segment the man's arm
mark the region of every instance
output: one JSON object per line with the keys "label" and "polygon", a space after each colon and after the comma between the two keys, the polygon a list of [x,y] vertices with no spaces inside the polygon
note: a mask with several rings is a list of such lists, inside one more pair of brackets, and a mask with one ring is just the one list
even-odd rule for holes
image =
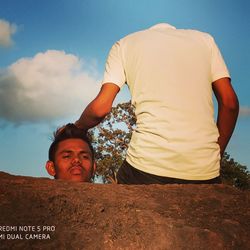
{"label": "man's arm", "polygon": [[218,102],[218,110],[217,125],[219,132],[219,136],[218,143],[220,147],[220,152],[221,156],[222,156],[224,152],[234,130],[238,115],[239,109],[239,104],[238,99],[231,84],[230,78],[222,78],[220,79],[215,81],[212,85],[214,93]]}
{"label": "man's arm", "polygon": [[99,124],[111,110],[113,102],[116,96],[120,89],[118,86],[112,83],[106,83],[104,84],[103,84],[99,93],[95,99],[88,105],[81,115],[79,119],[74,123],[77,127],[86,131],[90,128],[91,128]]}

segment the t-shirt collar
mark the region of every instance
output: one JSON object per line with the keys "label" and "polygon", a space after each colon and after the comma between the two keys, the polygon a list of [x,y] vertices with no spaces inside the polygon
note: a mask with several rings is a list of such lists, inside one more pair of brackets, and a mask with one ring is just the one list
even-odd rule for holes
{"label": "t-shirt collar", "polygon": [[150,29],[162,30],[163,29],[177,29],[175,27],[167,23],[160,23],[158,24],[157,24],[149,28]]}

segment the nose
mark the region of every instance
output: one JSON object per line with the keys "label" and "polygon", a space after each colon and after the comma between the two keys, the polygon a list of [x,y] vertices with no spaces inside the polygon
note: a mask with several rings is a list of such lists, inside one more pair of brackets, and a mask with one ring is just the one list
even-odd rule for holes
{"label": "nose", "polygon": [[74,156],[72,160],[72,164],[76,164],[81,163],[80,158],[78,156]]}

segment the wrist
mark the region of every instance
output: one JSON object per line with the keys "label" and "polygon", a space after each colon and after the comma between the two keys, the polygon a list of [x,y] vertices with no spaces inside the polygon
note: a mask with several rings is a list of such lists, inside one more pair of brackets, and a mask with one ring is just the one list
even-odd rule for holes
{"label": "wrist", "polygon": [[86,132],[87,132],[87,129],[85,128],[84,127],[78,119],[74,124],[76,127]]}

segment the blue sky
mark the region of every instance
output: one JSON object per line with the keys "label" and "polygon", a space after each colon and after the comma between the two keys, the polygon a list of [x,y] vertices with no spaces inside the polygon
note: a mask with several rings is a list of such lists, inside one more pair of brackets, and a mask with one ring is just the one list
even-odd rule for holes
{"label": "blue sky", "polygon": [[[106,58],[110,48],[115,41],[132,32],[147,28],[157,23],[166,22],[180,28],[197,29],[213,35],[223,55],[232,77],[232,82],[240,101],[241,113],[233,136],[227,149],[228,153],[238,162],[250,168],[250,87],[248,83],[250,76],[250,2],[245,0],[177,0],[173,1],[163,0],[128,0],[124,1],[116,0],[45,0],[41,1],[27,0],[0,0],[0,155],[0,170],[14,174],[36,176],[48,176],[44,168],[51,136],[56,127],[76,120],[86,105],[98,92]],[[125,101],[129,99],[128,89],[123,89],[115,102]]]}

